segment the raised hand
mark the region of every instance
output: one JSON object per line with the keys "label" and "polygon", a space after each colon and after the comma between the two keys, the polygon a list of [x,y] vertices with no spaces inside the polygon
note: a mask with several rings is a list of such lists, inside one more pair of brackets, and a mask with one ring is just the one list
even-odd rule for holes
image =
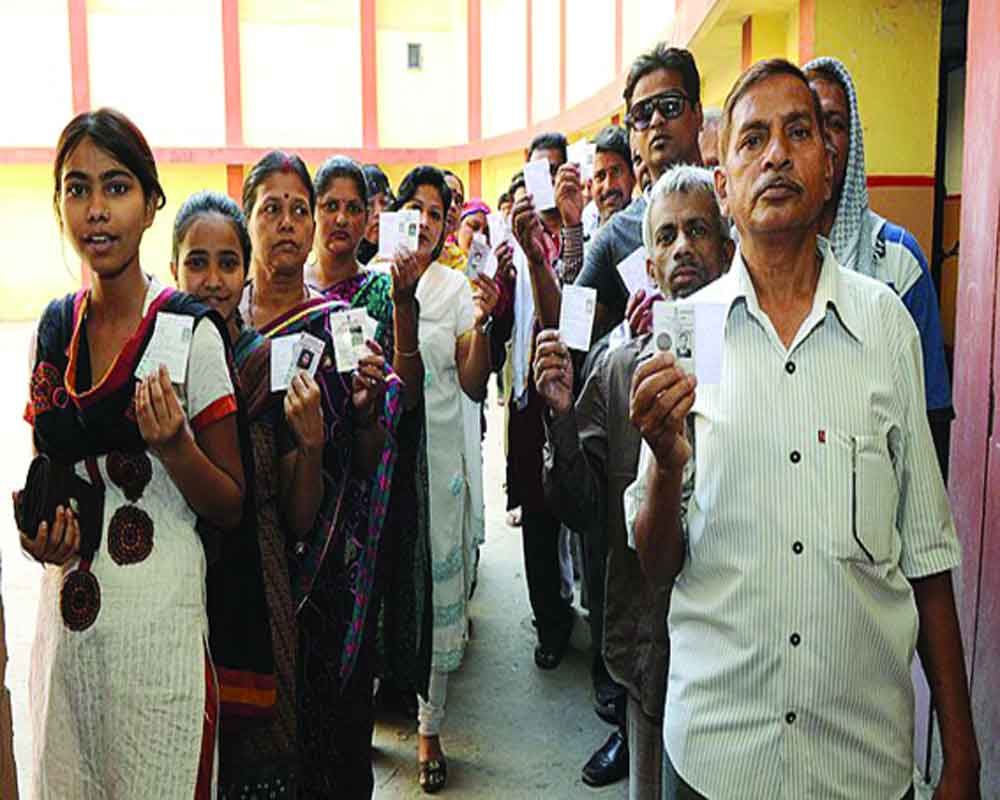
{"label": "raised hand", "polygon": [[658,292],[648,293],[644,290],[640,289],[629,298],[626,308],[625,317],[633,337],[652,331],[652,303],[665,298]]}
{"label": "raised hand", "polygon": [[390,267],[390,271],[392,279],[392,287],[391,291],[393,303],[398,304],[413,302],[418,281],[421,275],[421,269],[416,254],[404,246],[400,246],[395,253],[394,260]]}
{"label": "raised hand", "polygon": [[545,263],[544,233],[541,221],[535,210],[532,199],[529,194],[516,202],[512,210],[512,228],[515,237],[528,259],[534,264]]}
{"label": "raised hand", "polygon": [[499,301],[500,293],[496,282],[485,275],[480,273],[471,279],[475,312],[475,325],[480,326],[489,318]]}
{"label": "raised hand", "polygon": [[567,413],[573,405],[573,366],[569,351],[560,338],[558,329],[546,329],[539,332],[536,342],[533,370],[536,389],[555,416]]}
{"label": "raised hand", "polygon": [[136,417],[140,433],[153,452],[160,456],[184,441],[185,437],[191,435],[186,418],[165,366],[161,365],[157,372],[146,377],[137,385],[135,396]]}
{"label": "raised hand", "polygon": [[289,426],[300,448],[307,450],[319,450],[325,443],[325,430],[321,400],[321,393],[318,385],[308,372],[301,370],[291,380],[284,399],[284,413]]}
{"label": "raised hand", "polygon": [[566,163],[559,167],[555,177],[554,190],[556,206],[560,213],[563,227],[570,227],[580,224],[583,209],[585,205],[580,170],[576,164]]}
{"label": "raised hand", "polygon": [[678,366],[673,353],[660,352],[639,365],[633,376],[630,397],[630,419],[652,450],[661,468],[681,468],[691,456],[692,449],[685,432],[685,420],[693,405],[695,398],[696,378],[688,375]]}
{"label": "raised hand", "polygon": [[516,277],[516,270],[513,263],[513,246],[506,240],[497,245],[494,251],[497,260],[498,266],[495,278],[497,282],[506,281],[513,284]]}
{"label": "raised hand", "polygon": [[367,340],[367,345],[373,353],[361,360],[358,368],[352,374],[352,402],[355,412],[355,419],[361,427],[368,427],[375,421],[385,393],[385,359],[381,348],[374,340]]}

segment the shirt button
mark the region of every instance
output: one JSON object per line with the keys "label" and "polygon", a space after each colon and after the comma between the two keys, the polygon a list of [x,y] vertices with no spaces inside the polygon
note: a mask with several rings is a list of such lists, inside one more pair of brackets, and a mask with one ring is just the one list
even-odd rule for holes
{"label": "shirt button", "polygon": [[796,721],[797,717],[795,712],[788,712],[785,716],[785,721],[790,725]]}
{"label": "shirt button", "polygon": [[793,464],[798,464],[801,459],[801,455],[799,451],[796,450],[791,452],[790,459]]}
{"label": "shirt button", "polygon": [[294,548],[296,556],[302,557],[306,553],[307,547],[305,543],[300,541],[296,543]]}
{"label": "shirt button", "polygon": [[804,548],[802,542],[797,541],[793,543],[792,549],[794,554],[798,555],[802,553]]}
{"label": "shirt button", "polygon": [[793,633],[790,638],[791,645],[797,647],[801,642],[801,638],[799,634]]}
{"label": "shirt button", "polygon": [[795,373],[796,369],[795,363],[791,361],[788,361],[785,366],[786,372],[791,375]]}

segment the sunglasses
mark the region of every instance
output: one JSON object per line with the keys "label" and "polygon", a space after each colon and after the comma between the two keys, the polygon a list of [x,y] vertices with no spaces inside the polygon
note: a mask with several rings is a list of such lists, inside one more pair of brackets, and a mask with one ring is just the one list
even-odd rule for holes
{"label": "sunglasses", "polygon": [[645,131],[650,125],[654,114],[657,110],[664,119],[675,119],[682,115],[686,104],[690,103],[688,97],[679,91],[671,90],[646,99],[632,106],[625,118],[626,123],[629,128],[638,131]]}

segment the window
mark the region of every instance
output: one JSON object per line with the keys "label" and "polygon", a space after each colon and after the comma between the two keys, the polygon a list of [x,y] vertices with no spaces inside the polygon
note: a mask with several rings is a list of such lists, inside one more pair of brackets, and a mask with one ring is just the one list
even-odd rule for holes
{"label": "window", "polygon": [[408,53],[407,58],[407,65],[409,69],[416,69],[418,70],[422,68],[422,52],[420,43],[407,43],[407,49]]}

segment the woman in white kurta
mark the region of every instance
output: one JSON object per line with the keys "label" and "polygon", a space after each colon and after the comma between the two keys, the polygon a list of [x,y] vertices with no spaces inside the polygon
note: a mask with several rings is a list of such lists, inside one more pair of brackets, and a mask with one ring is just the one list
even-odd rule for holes
{"label": "woman in white kurta", "polygon": [[[240,522],[244,494],[236,420],[237,404],[220,325],[203,305],[141,273],[137,247],[162,198],[151,153],[137,129],[117,112],[103,110],[76,117],[60,139],[56,167],[59,220],[90,272],[93,287],[49,304],[39,324],[28,414],[36,449],[103,492],[103,511],[92,519],[58,508],[55,519],[22,536],[22,548],[45,564],[30,678],[34,732],[33,797],[59,799],[214,798],[214,750],[218,705],[216,682],[207,647],[206,552],[198,530],[231,528]],[[179,331],[172,360],[163,344],[169,330]],[[169,372],[156,364],[171,361]]]}
{"label": "woman in white kurta", "polygon": [[418,210],[421,220],[418,249],[414,254],[401,247],[392,267],[397,312],[418,314],[419,348],[409,353],[396,353],[411,360],[411,370],[400,371],[409,391],[422,386],[425,419],[429,496],[429,525],[433,583],[433,648],[428,696],[419,698],[419,736],[420,784],[428,793],[442,789],[446,778],[446,763],[438,740],[444,711],[448,673],[460,666],[467,637],[467,604],[474,572],[474,556],[479,537],[474,519],[483,515],[472,507],[473,498],[481,504],[481,493],[472,491],[477,471],[473,460],[481,458],[480,447],[468,445],[461,393],[478,402],[484,398],[490,369],[488,323],[499,296],[496,284],[481,276],[469,282],[464,275],[439,264],[450,194],[441,172],[433,167],[418,167],[406,176],[400,186],[396,208]]}

